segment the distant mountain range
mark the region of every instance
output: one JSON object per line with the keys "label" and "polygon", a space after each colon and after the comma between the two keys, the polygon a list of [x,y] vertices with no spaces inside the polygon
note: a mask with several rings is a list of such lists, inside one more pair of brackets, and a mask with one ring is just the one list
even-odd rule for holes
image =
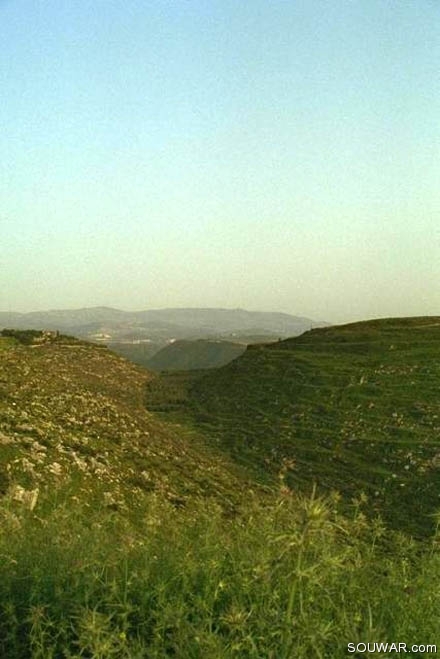
{"label": "distant mountain range", "polygon": [[[327,323],[289,314],[231,309],[207,308],[177,308],[146,310],[133,312],[105,307],[95,307],[67,310],[52,310],[26,313],[0,312],[0,328],[59,330],[63,333],[107,345],[115,351],[137,363],[148,367],[150,359],[162,349],[175,341],[209,339],[245,344],[275,340],[299,335],[310,329],[328,325]],[[208,361],[194,360],[203,367],[212,366],[213,348],[211,344]],[[183,357],[180,353],[175,367],[168,359],[167,368],[178,368]],[[206,353],[207,346],[199,346],[196,351]],[[240,350],[236,348],[231,353],[234,357]]]}
{"label": "distant mountain range", "polygon": [[209,336],[241,334],[268,334],[281,337],[297,335],[314,327],[324,326],[328,323],[283,313],[248,311],[240,309],[196,308],[178,308],[147,310],[131,312],[107,307],[95,307],[69,310],[52,310],[26,313],[8,312],[0,312],[0,327],[10,327],[28,329],[56,329],[91,338],[98,334],[109,334],[108,339],[112,341],[121,339],[165,337],[174,338],[200,338]]}

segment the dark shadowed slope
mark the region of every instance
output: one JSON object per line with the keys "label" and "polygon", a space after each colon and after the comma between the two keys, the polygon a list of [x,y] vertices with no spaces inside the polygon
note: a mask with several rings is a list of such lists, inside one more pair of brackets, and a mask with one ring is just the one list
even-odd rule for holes
{"label": "dark shadowed slope", "polygon": [[246,345],[224,341],[205,340],[187,341],[177,341],[165,347],[148,360],[146,366],[151,370],[155,371],[170,370],[174,371],[179,370],[187,370],[217,368],[225,365],[242,354],[246,349]]}

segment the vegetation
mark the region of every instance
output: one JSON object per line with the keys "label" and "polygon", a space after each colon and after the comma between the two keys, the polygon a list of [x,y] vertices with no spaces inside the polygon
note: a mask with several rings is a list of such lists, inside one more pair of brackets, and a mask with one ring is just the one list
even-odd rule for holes
{"label": "vegetation", "polygon": [[10,337],[0,339],[0,654],[9,659],[89,658],[290,659],[347,657],[347,643],[395,641],[425,645],[436,643],[438,632],[440,537],[438,533],[438,384],[439,320],[434,318],[379,322],[315,330],[296,339],[251,349],[223,369],[155,376],[103,348],[64,337],[25,345]]}
{"label": "vegetation", "polygon": [[126,342],[106,341],[107,346],[113,351],[131,361],[146,368],[151,371],[168,371],[195,370],[221,367],[239,356],[245,351],[248,344],[266,342],[278,339],[268,336],[237,335],[228,340],[224,337],[220,338],[204,339],[179,340],[169,343],[163,339],[154,341],[150,340]]}
{"label": "vegetation", "polygon": [[17,343],[15,339],[13,337],[9,337],[5,336],[1,335],[3,336],[0,336],[0,351],[9,349],[10,348]]}
{"label": "vegetation", "polygon": [[60,489],[56,498],[48,492],[31,513],[18,502],[5,501],[1,508],[2,535],[0,541],[0,654],[8,659],[64,657],[123,658],[272,658],[347,657],[347,643],[401,640],[411,643],[435,643],[438,636],[438,622],[440,562],[435,538],[423,548],[400,534],[387,533],[379,523],[368,524],[357,502],[349,519],[340,515],[337,501],[319,498],[299,499],[285,494],[265,505],[251,497],[236,518],[225,518],[221,507],[196,500],[181,510],[153,495],[146,499],[135,515],[122,516],[107,507],[103,498],[87,489],[87,501],[79,488],[69,493]]}
{"label": "vegetation", "polygon": [[380,513],[396,528],[419,534],[432,531],[440,499],[440,402],[438,396],[438,384],[440,376],[440,321],[437,317],[373,321],[339,327],[315,329],[299,337],[268,345],[250,346],[244,355],[221,369],[188,377],[168,375],[148,383],[147,404],[153,403],[154,409],[165,410],[169,398],[174,417],[200,428],[238,462],[254,469],[259,480],[275,477],[282,468],[285,472],[288,485],[293,489],[308,492],[315,481],[326,491],[339,490],[348,501],[362,490],[369,496],[372,513]]}
{"label": "vegetation", "polygon": [[149,360],[160,350],[164,347],[164,341],[122,342],[106,342],[106,343],[111,350],[134,363],[147,368]]}
{"label": "vegetation", "polygon": [[169,501],[181,502],[198,495],[217,498],[232,508],[243,485],[251,487],[246,472],[218,451],[209,450],[197,434],[160,421],[144,409],[144,385],[152,376],[102,347],[75,340],[62,338],[55,342],[15,348],[1,352],[0,411],[0,463],[12,482],[31,491],[46,485],[56,489],[61,482],[83,478],[91,484],[98,480],[110,492],[115,504],[125,510],[128,501],[148,492],[156,492]]}
{"label": "vegetation", "polygon": [[175,371],[184,370],[195,370],[221,367],[241,355],[246,349],[246,345],[220,340],[208,340],[186,341],[181,340],[170,344],[162,349],[151,358],[145,366],[154,371],[171,370]]}
{"label": "vegetation", "polygon": [[8,329],[6,328],[1,331],[1,336],[7,338],[14,339],[20,343],[24,345],[29,345],[34,343],[38,339],[42,337],[43,333],[42,331],[30,329],[31,330],[24,330]]}

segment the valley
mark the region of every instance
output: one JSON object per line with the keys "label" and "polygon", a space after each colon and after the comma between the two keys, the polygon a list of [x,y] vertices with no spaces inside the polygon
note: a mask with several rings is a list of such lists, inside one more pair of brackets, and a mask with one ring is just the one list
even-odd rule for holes
{"label": "valley", "polygon": [[440,423],[439,390],[440,321],[436,317],[379,320],[310,330],[295,338],[252,345],[231,362],[219,368],[153,373],[126,360],[104,346],[52,331],[8,331],[0,341],[0,655],[13,659],[71,656],[103,657],[266,658],[346,657],[347,642],[401,638],[436,643],[439,564],[438,541]]}
{"label": "valley", "polygon": [[[0,312],[0,328],[57,330],[97,344],[106,345],[119,354],[148,369],[159,370],[163,367],[171,370],[203,368],[220,366],[236,357],[248,344],[277,340],[281,337],[295,336],[312,327],[322,326],[327,323],[288,314],[230,309],[183,308],[150,310],[130,312],[106,307],[65,310],[54,310],[28,313]],[[166,351],[156,361],[153,357],[162,350]]]}

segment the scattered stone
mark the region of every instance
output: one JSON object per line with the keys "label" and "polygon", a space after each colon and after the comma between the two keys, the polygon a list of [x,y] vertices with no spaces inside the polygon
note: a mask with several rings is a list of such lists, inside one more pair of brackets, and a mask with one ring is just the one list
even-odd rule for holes
{"label": "scattered stone", "polygon": [[31,511],[33,511],[36,505],[38,499],[39,493],[39,488],[31,490],[27,490],[19,485],[15,485],[11,494],[11,498],[15,501],[22,503],[26,507]]}
{"label": "scattered stone", "polygon": [[15,443],[13,437],[7,435],[2,432],[0,432],[0,445],[7,445]]}

